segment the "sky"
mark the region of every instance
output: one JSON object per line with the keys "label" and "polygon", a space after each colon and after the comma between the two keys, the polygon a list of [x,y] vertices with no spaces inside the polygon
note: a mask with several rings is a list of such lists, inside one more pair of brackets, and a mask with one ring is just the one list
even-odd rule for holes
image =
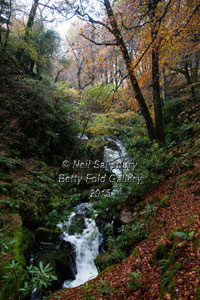
{"label": "sky", "polygon": [[[49,28],[56,30],[60,35],[63,40],[65,37],[65,35],[75,21],[75,18],[72,19],[64,22],[56,21],[52,23],[46,22],[46,26]],[[20,16],[24,16],[24,12],[26,12],[26,14],[24,18],[24,22],[27,17],[28,17],[28,12],[29,14],[33,1],[31,0],[17,0],[17,5],[20,6],[21,10]],[[45,9],[44,14],[45,15],[49,16],[49,19],[51,19],[51,16],[47,9]],[[48,0],[42,0],[39,2],[44,4],[48,2]],[[57,19],[60,20],[61,18],[60,19],[59,15]],[[43,7],[41,6],[40,6],[41,8]]]}

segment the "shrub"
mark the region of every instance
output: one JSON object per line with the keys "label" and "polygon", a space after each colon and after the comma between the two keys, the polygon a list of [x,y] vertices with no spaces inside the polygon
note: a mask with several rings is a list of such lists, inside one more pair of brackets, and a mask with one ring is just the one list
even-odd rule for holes
{"label": "shrub", "polygon": [[129,280],[127,285],[129,289],[135,291],[141,287],[142,286],[142,282],[138,280],[141,278],[141,274],[138,272],[132,272],[134,273],[130,273],[129,276]]}

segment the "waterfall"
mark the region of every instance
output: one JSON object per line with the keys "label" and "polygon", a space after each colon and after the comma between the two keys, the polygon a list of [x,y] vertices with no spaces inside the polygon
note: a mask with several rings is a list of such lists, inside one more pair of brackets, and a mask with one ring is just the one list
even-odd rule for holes
{"label": "waterfall", "polygon": [[[64,223],[59,225],[62,230],[64,234],[64,240],[69,242],[75,246],[76,254],[76,262],[77,272],[75,280],[66,280],[63,285],[63,288],[73,288],[78,286],[97,276],[98,272],[96,267],[94,263],[95,258],[99,255],[99,246],[103,243],[103,238],[96,224],[94,219],[88,218],[88,210],[93,208],[90,203],[83,203],[76,206],[75,210],[69,217],[68,221]],[[122,144],[119,140],[111,138],[107,138],[107,140],[115,145],[115,149],[114,150],[107,146],[104,147],[104,161],[112,161],[118,163],[120,163],[125,160],[126,156],[126,151]],[[73,218],[81,215],[84,219],[84,228],[81,233],[70,234],[70,226],[71,228]],[[120,176],[123,171],[118,168],[112,168],[112,172],[118,176]],[[115,187],[112,192],[115,193]],[[67,227],[67,230],[63,229]]]}
{"label": "waterfall", "polygon": [[[63,283],[63,288],[72,288],[80,285],[91,279],[97,277],[98,273],[97,269],[94,263],[94,259],[99,255],[99,247],[102,242],[102,237],[94,220],[87,217],[87,211],[91,208],[91,204],[87,203],[84,203],[77,206],[75,211],[70,216],[68,222],[61,225],[61,228],[67,227],[67,231],[64,231],[64,240],[69,242],[75,246],[76,252],[76,260],[77,272],[75,280],[68,280]],[[78,214],[84,216],[85,227],[81,233],[69,234],[68,231],[70,228],[73,217]]]}
{"label": "waterfall", "polygon": [[[112,161],[116,163],[116,164],[125,161],[127,154],[125,149],[122,143],[117,139],[111,138],[107,138],[107,141],[111,142],[116,145],[116,149],[112,149],[108,146],[105,146],[104,149],[104,161]],[[118,176],[119,175],[121,175],[122,171],[122,170],[118,168],[114,168],[113,167],[112,172]]]}

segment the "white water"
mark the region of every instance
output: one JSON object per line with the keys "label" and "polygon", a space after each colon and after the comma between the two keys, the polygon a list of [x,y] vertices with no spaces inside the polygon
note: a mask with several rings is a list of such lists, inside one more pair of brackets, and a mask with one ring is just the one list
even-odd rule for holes
{"label": "white water", "polygon": [[[121,163],[126,160],[127,162],[126,156],[127,158],[127,154],[125,149],[123,145],[119,140],[110,138],[107,138],[107,140],[112,142],[113,143],[117,145],[118,150],[114,150],[109,148],[110,147],[105,146],[104,149],[104,161],[112,161],[116,163]],[[112,172],[118,176],[119,175],[121,175],[122,171],[122,170],[118,168],[114,168],[113,167]]]}
{"label": "white water", "polygon": [[[86,217],[87,213],[87,210],[92,208],[91,204],[87,203],[84,203],[77,206],[75,210],[70,216],[67,222],[61,225],[60,224],[61,230],[65,228],[69,229],[73,218],[76,214],[83,215],[85,221],[86,229],[84,229],[82,233],[77,233],[73,235],[70,235],[66,232],[69,230],[64,231],[64,240],[69,242],[75,246],[76,254],[76,260],[77,272],[75,280],[68,280],[63,283],[63,288],[71,288],[76,287],[86,282],[91,279],[97,277],[98,273],[97,269],[94,263],[95,258],[99,255],[99,247],[102,242],[102,237],[94,220]],[[126,157],[126,153],[125,149],[120,141],[114,139],[108,138],[108,140],[116,144],[119,150],[113,150],[108,147],[104,147],[104,161],[112,161],[118,163],[120,163],[124,161]],[[118,176],[122,174],[122,170],[113,167],[112,172]],[[116,191],[114,187],[113,192]]]}
{"label": "white water", "polygon": [[[76,254],[76,258],[77,272],[75,280],[68,280],[63,283],[63,288],[72,288],[80,285],[91,279],[97,277],[98,273],[97,269],[94,263],[94,259],[99,255],[99,247],[102,241],[102,237],[96,225],[95,220],[85,217],[85,223],[86,227],[81,234],[77,233],[74,235],[70,235],[64,231],[64,240],[69,242],[75,246]],[[77,214],[85,215],[88,208],[91,208],[91,206],[88,202],[77,206],[76,211],[71,214],[67,223],[61,225],[69,228],[73,217]]]}

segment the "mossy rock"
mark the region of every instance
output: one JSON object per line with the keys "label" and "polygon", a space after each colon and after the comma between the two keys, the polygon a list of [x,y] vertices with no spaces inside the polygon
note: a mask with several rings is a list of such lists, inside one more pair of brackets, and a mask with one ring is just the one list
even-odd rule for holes
{"label": "mossy rock", "polygon": [[105,268],[110,267],[113,263],[113,261],[111,255],[107,254],[108,253],[103,253],[96,257],[95,261],[95,265],[97,266],[99,272],[103,271]]}
{"label": "mossy rock", "polygon": [[44,242],[51,243],[55,242],[60,241],[60,235],[63,233],[58,229],[53,229],[42,227],[38,227],[36,231],[36,237],[39,242]]}
{"label": "mossy rock", "polygon": [[83,215],[77,214],[72,218],[71,224],[69,229],[69,233],[70,235],[74,235],[76,233],[82,233],[84,229],[86,229],[85,219]]}
{"label": "mossy rock", "polygon": [[66,280],[74,280],[77,272],[76,263],[76,255],[75,246],[73,245],[69,242],[63,241],[59,241],[61,242],[53,243],[49,243],[43,244],[41,243],[37,249],[37,252],[34,253],[34,257],[33,264],[37,266],[39,266],[40,262],[42,262],[44,266],[45,265],[50,264],[53,268],[58,278],[56,282],[55,281],[51,287],[52,290],[56,290],[62,288],[63,282]]}
{"label": "mossy rock", "polygon": [[25,266],[30,257],[30,253],[33,247],[34,241],[35,241],[35,237],[33,233],[28,228],[24,227],[22,227],[22,221],[21,221],[14,235],[14,238],[15,242],[13,252],[14,256],[14,260],[20,262],[21,265]]}

